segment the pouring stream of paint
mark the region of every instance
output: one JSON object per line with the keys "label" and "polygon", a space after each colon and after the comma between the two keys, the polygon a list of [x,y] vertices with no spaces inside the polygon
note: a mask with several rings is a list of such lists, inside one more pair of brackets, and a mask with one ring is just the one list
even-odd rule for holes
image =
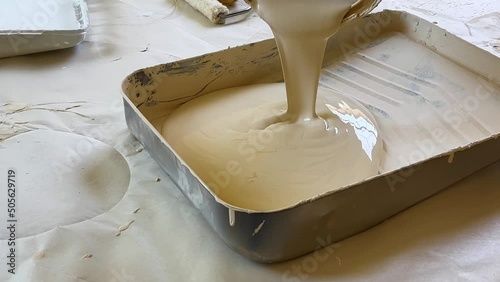
{"label": "pouring stream of paint", "polygon": [[324,88],[318,88],[321,66],[328,38],[335,34],[343,22],[368,13],[380,1],[332,0],[247,0],[263,20],[269,24],[274,33],[282,63],[285,83],[259,84],[220,90],[195,99],[181,106],[170,115],[163,126],[163,136],[194,172],[220,199],[237,208],[254,211],[274,211],[286,208],[320,195],[363,180],[378,173],[379,164],[384,152],[382,142],[373,117],[361,104],[347,97]]}

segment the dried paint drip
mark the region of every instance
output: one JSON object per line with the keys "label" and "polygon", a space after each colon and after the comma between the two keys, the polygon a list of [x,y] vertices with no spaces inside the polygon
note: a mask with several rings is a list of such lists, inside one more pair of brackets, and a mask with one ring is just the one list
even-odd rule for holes
{"label": "dried paint drip", "polygon": [[448,163],[450,164],[454,161],[455,153],[456,152],[454,152],[450,154],[448,159]]}
{"label": "dried paint drip", "polygon": [[229,222],[230,226],[234,226],[235,222],[235,211],[229,208],[228,210],[229,216]]}
{"label": "dried paint drip", "polygon": [[264,219],[254,231],[252,235],[253,236],[255,236],[258,232],[259,234],[259,232],[262,228],[264,225],[265,221]]}
{"label": "dried paint drip", "polygon": [[118,232],[114,235],[116,236],[120,236],[123,231],[127,230],[134,221],[135,220],[131,220],[131,221],[127,223],[122,225],[118,228]]}
{"label": "dried paint drip", "polygon": [[93,255],[89,253],[85,254],[82,258],[83,259],[88,259],[93,257]]}

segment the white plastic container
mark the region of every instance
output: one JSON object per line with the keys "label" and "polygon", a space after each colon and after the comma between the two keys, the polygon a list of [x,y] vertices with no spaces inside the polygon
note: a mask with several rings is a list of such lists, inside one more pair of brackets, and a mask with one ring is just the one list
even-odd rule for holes
{"label": "white plastic container", "polygon": [[13,1],[2,1],[0,5],[0,58],[54,50],[68,48],[75,46],[84,40],[89,24],[89,20],[87,6],[85,0],[17,0]]}

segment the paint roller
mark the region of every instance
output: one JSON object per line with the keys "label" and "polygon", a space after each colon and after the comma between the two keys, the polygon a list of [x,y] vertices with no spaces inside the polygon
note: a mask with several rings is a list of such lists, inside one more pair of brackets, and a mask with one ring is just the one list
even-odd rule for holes
{"label": "paint roller", "polygon": [[187,3],[200,12],[215,24],[225,24],[227,19],[236,19],[239,17],[245,16],[251,11],[251,7],[247,7],[241,10],[234,11],[230,11],[229,6],[233,5],[238,0],[185,0]]}

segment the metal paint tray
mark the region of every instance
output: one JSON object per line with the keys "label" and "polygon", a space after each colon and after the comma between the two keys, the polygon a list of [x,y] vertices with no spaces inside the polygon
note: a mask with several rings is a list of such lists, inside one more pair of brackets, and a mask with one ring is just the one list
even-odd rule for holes
{"label": "metal paint tray", "polygon": [[274,40],[268,40],[180,61],[137,70],[123,81],[123,95],[126,119],[129,128],[168,175],[177,183],[180,190],[197,208],[226,244],[237,252],[254,260],[265,262],[274,262],[294,258],[367,229],[425,199],[484,167],[500,159],[500,86],[500,59],[458,38],[439,27],[408,13],[396,11],[384,11],[367,17],[342,28],[336,36],[329,41],[320,83],[346,95],[354,97],[370,109],[376,119],[385,143],[386,155],[381,168],[381,175],[353,185],[332,191],[283,210],[272,212],[245,211],[228,205],[211,193],[168,145],[158,130],[171,111],[187,101],[219,89],[256,83],[283,81],[281,66]]}
{"label": "metal paint tray", "polygon": [[22,0],[6,1],[1,3],[0,14],[0,58],[61,49],[73,47],[84,40],[89,24],[89,17],[85,0],[48,0],[44,1]]}

